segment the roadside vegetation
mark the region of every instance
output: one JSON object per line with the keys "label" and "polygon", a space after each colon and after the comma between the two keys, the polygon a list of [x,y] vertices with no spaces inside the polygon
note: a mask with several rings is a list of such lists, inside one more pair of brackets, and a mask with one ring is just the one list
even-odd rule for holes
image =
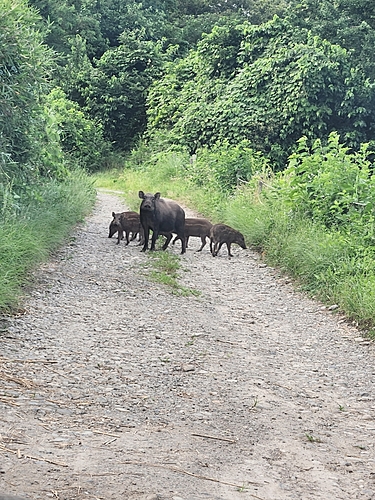
{"label": "roadside vegetation", "polygon": [[95,200],[95,192],[89,178],[81,173],[76,173],[64,182],[49,181],[39,190],[37,199],[22,203],[21,212],[15,211],[6,213],[0,223],[0,310],[5,311],[18,306],[22,288],[30,279],[30,271],[39,263],[46,260],[52,251],[56,250],[62,243],[67,241],[72,228],[78,221],[82,221],[85,215],[89,213]]}
{"label": "roadside vegetation", "polygon": [[284,1],[247,0],[239,4],[230,3],[125,0],[120,3],[110,0],[102,4],[64,0],[0,0],[0,311],[8,311],[17,306],[32,269],[68,237],[70,229],[92,209],[97,185],[121,191],[132,210],[139,207],[138,190],[158,192],[181,201],[215,222],[226,222],[243,232],[249,244],[260,251],[266,261],[294,277],[297,286],[329,305],[335,305],[352,320],[370,331],[375,328],[375,282],[374,255],[375,62],[372,56],[375,39],[375,6],[368,0],[355,2],[322,0]]}

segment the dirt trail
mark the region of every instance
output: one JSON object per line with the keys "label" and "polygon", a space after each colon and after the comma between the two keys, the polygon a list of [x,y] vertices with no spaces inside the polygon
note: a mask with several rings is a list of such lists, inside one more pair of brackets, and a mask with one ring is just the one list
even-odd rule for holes
{"label": "dirt trail", "polygon": [[[174,295],[167,289],[146,279],[144,265],[149,259],[135,243],[116,245],[116,239],[106,238],[112,211],[125,209],[114,193],[100,192],[94,212],[76,232],[72,241],[36,273],[36,285],[25,299],[25,314],[5,320],[6,327],[0,334],[0,492],[18,494],[28,499],[235,500],[239,499],[288,500],[331,500],[375,499],[375,456],[374,345],[361,338],[360,333],[319,304],[294,291],[289,282],[261,263],[256,253],[233,246],[234,258],[228,259],[224,246],[217,258],[211,257],[208,246],[200,253],[195,253],[201,240],[192,238],[182,261],[181,284],[201,292],[200,297]],[[170,251],[180,252],[180,244]]]}

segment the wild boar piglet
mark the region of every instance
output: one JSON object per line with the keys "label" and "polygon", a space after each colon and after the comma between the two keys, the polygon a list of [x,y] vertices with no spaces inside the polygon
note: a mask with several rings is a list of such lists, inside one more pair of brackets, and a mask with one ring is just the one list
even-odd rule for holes
{"label": "wild boar piglet", "polygon": [[225,243],[227,247],[229,257],[234,257],[231,253],[231,244],[234,243],[238,244],[241,248],[245,249],[247,248],[245,243],[244,236],[240,232],[229,226],[224,224],[216,224],[212,226],[210,233],[210,250],[213,256],[217,256],[223,244]]}

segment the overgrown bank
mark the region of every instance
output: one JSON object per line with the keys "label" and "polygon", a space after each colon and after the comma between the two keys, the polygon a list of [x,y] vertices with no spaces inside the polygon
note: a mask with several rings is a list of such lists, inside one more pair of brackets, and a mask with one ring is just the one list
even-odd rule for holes
{"label": "overgrown bank", "polygon": [[359,153],[352,153],[341,144],[337,134],[331,134],[328,145],[324,146],[318,141],[309,146],[306,140],[299,141],[299,149],[290,159],[288,169],[274,175],[263,157],[242,144],[235,148],[223,148],[199,151],[194,159],[181,150],[163,148],[158,152],[154,144],[138,148],[130,157],[124,170],[100,173],[95,177],[97,185],[123,191],[128,204],[135,210],[139,207],[138,190],[161,192],[163,196],[178,199],[216,222],[226,222],[243,232],[248,243],[262,252],[263,257],[269,264],[277,266],[296,280],[299,287],[328,305],[335,305],[351,319],[371,332],[375,325],[375,294],[374,215],[375,199],[373,186],[375,181],[369,153],[364,145]]}
{"label": "overgrown bank", "polygon": [[37,198],[23,205],[20,212],[6,212],[0,222],[0,311],[4,312],[18,306],[23,292],[22,286],[30,280],[30,272],[37,264],[46,259],[53,250],[66,241],[71,231],[72,226],[90,212],[95,201],[95,191],[91,181],[85,173],[81,172],[73,175],[63,182],[50,181],[44,184],[39,191]]}

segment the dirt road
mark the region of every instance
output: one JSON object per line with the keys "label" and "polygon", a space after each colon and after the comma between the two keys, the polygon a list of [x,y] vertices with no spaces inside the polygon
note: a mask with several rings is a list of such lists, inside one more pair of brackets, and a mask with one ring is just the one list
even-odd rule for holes
{"label": "dirt road", "polygon": [[[199,254],[200,239],[191,238],[186,255],[182,256],[181,285],[200,292],[199,296],[179,296],[146,278],[144,265],[150,260],[133,241],[128,247],[106,237],[112,212],[125,209],[115,194],[101,192],[93,215],[75,232],[73,240],[36,273],[35,286],[25,298],[25,313],[3,320],[0,341],[0,493],[14,493],[28,499],[235,500],[239,499],[286,500],[331,500],[375,499],[375,381],[374,347],[334,312],[294,291],[290,283],[260,261],[256,253],[233,246],[234,258],[228,259],[224,246],[217,258],[210,256],[208,246]],[[171,251],[180,253],[178,245]]]}

